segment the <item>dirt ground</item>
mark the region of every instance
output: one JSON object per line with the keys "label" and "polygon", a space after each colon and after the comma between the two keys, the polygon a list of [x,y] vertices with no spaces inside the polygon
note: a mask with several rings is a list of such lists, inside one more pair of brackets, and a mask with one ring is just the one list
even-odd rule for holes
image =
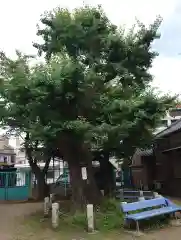
{"label": "dirt ground", "polygon": [[17,203],[12,204],[8,203],[9,204],[1,203],[0,204],[0,240],[12,240],[16,239],[15,236],[16,235],[15,233],[21,229],[21,225],[18,223],[23,221],[22,220],[22,219],[30,214],[31,214],[37,211],[42,208],[42,203]]}
{"label": "dirt ground", "polygon": [[[42,209],[42,203],[32,203],[10,204],[0,204],[0,240],[26,240],[30,239],[35,240],[45,240],[49,239],[56,240],[60,239],[65,240],[72,240],[72,237],[68,236],[64,238],[60,233],[54,233],[49,229],[42,229],[40,234],[40,232],[35,235],[33,232],[36,232],[36,228],[32,233],[29,228],[27,229],[26,236],[22,235],[21,237],[21,231],[23,228],[23,219],[29,215],[34,213]],[[143,240],[163,240],[180,239],[181,233],[181,226],[179,227],[166,227],[162,229],[147,233],[138,239]],[[75,237],[74,240],[101,239],[113,240],[119,239],[130,240],[137,239],[131,235],[126,235],[120,236],[117,232],[113,237],[111,233],[103,236],[98,234],[98,235],[83,238],[79,238]]]}
{"label": "dirt ground", "polygon": [[180,239],[181,233],[181,226],[179,227],[167,227],[163,229],[155,231],[154,233],[150,233],[146,235],[142,238],[139,239],[142,240],[171,240],[171,239],[175,240]]}

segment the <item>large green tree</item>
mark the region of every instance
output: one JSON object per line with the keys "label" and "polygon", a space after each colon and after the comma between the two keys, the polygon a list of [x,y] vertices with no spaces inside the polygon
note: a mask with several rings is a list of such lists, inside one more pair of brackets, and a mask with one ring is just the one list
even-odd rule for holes
{"label": "large green tree", "polygon": [[[45,28],[40,28],[37,33],[43,40],[42,44],[34,44],[40,54],[45,54],[46,62],[30,67],[26,56],[18,55],[18,60],[14,61],[1,54],[1,83],[2,109],[1,114],[3,124],[19,131],[27,133],[29,143],[34,144],[37,140],[44,146],[48,146],[63,157],[69,166],[73,200],[78,207],[86,201],[94,202],[98,200],[100,195],[94,179],[92,165],[93,151],[102,151],[108,155],[117,155],[128,158],[134,151],[136,147],[145,145],[146,140],[150,139],[153,130],[164,112],[172,103],[174,99],[166,96],[158,97],[150,87],[152,76],[149,71],[156,53],[151,48],[151,44],[157,37],[157,31],[160,24],[159,18],[147,28],[139,23],[137,30],[133,29],[127,34],[110,22],[100,7],[94,8],[86,6],[70,12],[65,9],[58,8],[42,17],[41,21]],[[87,166],[88,178],[86,182],[81,179],[81,166]]]}
{"label": "large green tree", "polygon": [[[24,146],[22,146],[26,153],[26,156],[32,169],[37,181],[37,197],[41,198],[48,193],[48,188],[47,188],[45,180],[51,158],[54,157],[56,150],[52,141],[42,136],[40,138],[41,130],[38,121],[34,114],[31,110],[31,101],[33,89],[29,90],[29,83],[31,79],[32,74],[31,69],[29,66],[29,60],[33,57],[25,55],[24,56],[21,52],[17,51],[17,59],[13,60],[9,58],[2,52],[0,54],[0,73],[1,77],[0,88],[1,102],[0,100],[1,114],[1,127],[4,127],[8,133],[12,134],[19,135],[24,139]],[[45,161],[45,166],[43,170],[41,170],[37,163],[41,161]],[[40,131],[37,138],[36,131]]]}

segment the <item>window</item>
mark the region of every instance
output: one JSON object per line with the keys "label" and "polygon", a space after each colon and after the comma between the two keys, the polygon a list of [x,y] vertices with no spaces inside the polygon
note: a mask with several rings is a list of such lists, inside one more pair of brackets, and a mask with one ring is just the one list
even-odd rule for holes
{"label": "window", "polygon": [[8,157],[6,156],[2,157],[4,158],[4,163],[8,163],[8,159],[7,161]]}
{"label": "window", "polygon": [[54,172],[55,171],[51,170],[47,172],[47,179],[50,178],[54,178]]}
{"label": "window", "polygon": [[15,162],[15,156],[12,156],[11,159],[11,163],[14,164]]}
{"label": "window", "polygon": [[8,164],[11,163],[11,156],[5,155],[0,155],[0,162],[1,164],[4,163]]}

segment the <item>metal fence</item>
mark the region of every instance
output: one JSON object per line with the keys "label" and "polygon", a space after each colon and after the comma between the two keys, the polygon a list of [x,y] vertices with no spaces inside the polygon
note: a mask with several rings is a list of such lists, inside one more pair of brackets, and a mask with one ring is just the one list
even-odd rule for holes
{"label": "metal fence", "polygon": [[150,199],[154,198],[154,192],[150,191],[133,190],[129,189],[130,190],[124,189],[119,189],[116,194],[116,198],[121,200],[122,201],[137,201],[140,197],[144,197],[146,199]]}
{"label": "metal fence", "polygon": [[30,186],[31,176],[30,172],[25,172],[24,171],[23,176],[19,177],[18,173],[16,171],[14,172],[0,172],[0,200],[27,200],[29,196]]}
{"label": "metal fence", "polygon": [[[36,188],[37,184],[37,180],[36,180],[35,176],[30,169],[31,168],[19,168],[19,169],[9,172],[0,172],[0,200],[28,200],[32,195],[33,189]],[[54,183],[59,179],[59,180],[64,182],[64,176],[67,176],[67,168],[58,167],[56,167],[56,169],[49,168],[47,175],[46,173],[45,179],[46,183],[50,185]]]}

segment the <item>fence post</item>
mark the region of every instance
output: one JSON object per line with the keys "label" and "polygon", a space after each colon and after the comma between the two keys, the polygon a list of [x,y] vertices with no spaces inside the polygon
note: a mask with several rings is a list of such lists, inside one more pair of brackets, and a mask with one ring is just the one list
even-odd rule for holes
{"label": "fence post", "polygon": [[52,226],[53,228],[57,228],[59,225],[59,203],[53,203],[52,206]]}
{"label": "fence post", "polygon": [[50,194],[49,206],[51,210],[52,209],[52,205],[54,198],[54,194],[52,194],[54,193]]}
{"label": "fence post", "polygon": [[143,191],[141,191],[139,192],[140,196],[138,197],[138,201],[144,201],[145,199],[144,194],[143,196]]}
{"label": "fence post", "polygon": [[140,197],[139,196],[138,201],[144,201],[146,199],[144,197]]}
{"label": "fence post", "polygon": [[138,192],[140,193],[140,197],[144,197],[143,192],[143,191]]}
{"label": "fence post", "polygon": [[45,197],[44,200],[44,216],[47,217],[49,213],[49,197]]}
{"label": "fence post", "polygon": [[94,230],[94,215],[93,208],[93,204],[88,204],[87,207],[87,220],[88,228],[88,232],[93,232]]}
{"label": "fence post", "polygon": [[119,192],[120,196],[120,200],[123,201],[124,201],[124,190],[122,189],[120,189],[120,194]]}
{"label": "fence post", "polygon": [[142,201],[146,199],[145,198],[143,194],[143,191],[141,191],[139,192],[140,196],[138,197],[138,201]]}
{"label": "fence post", "polygon": [[163,196],[161,194],[160,196],[157,192],[153,192],[153,197],[155,198],[159,198]]}

